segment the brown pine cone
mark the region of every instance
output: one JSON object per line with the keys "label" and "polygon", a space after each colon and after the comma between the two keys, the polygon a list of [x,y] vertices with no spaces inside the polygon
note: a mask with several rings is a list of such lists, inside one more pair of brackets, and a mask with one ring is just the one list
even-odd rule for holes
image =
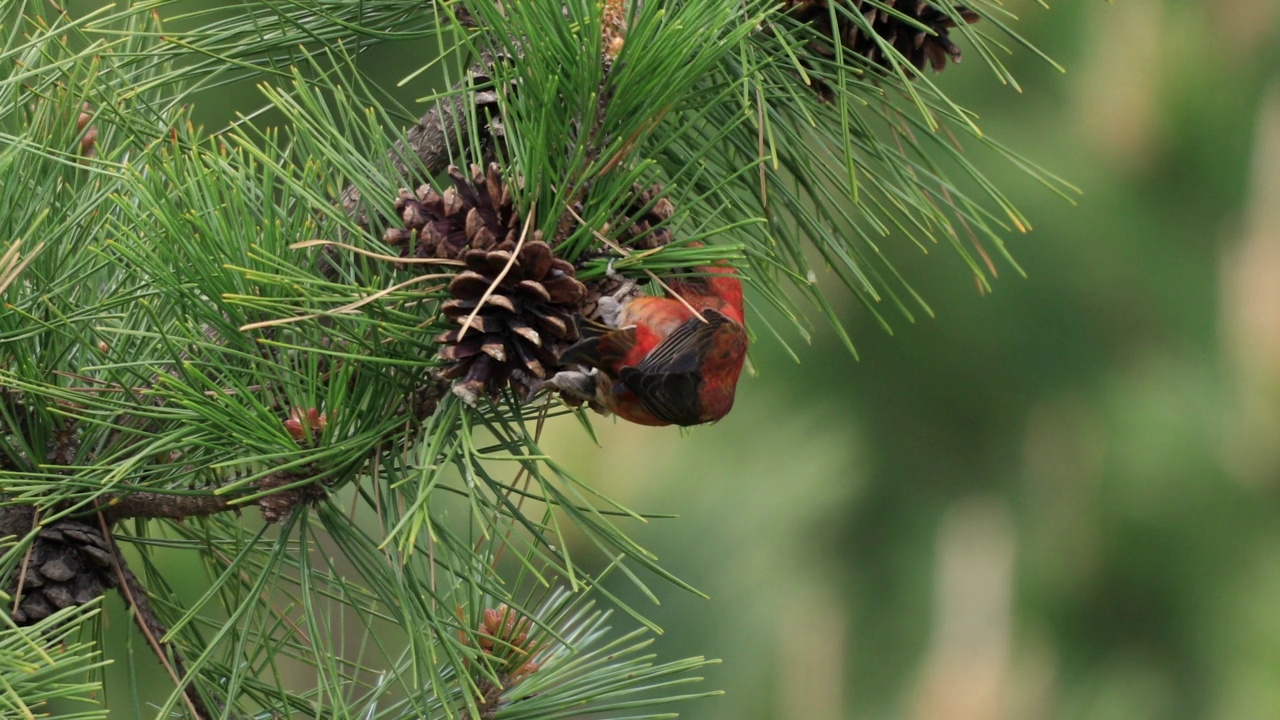
{"label": "brown pine cone", "polygon": [[[20,600],[12,619],[19,625],[33,624],[64,608],[87,603],[101,595],[105,588],[115,587],[118,582],[108,542],[102,537],[100,529],[79,520],[63,519],[39,530],[31,548]],[[10,595],[17,590],[19,565],[6,585]]]}
{"label": "brown pine cone", "polygon": [[440,193],[429,185],[421,185],[415,194],[403,189],[394,205],[395,212],[402,218],[403,226],[388,228],[383,240],[399,248],[401,257],[458,259],[470,249],[495,250],[507,242],[513,248],[521,230],[520,216],[497,164],[491,163],[485,173],[475,164],[471,169],[472,176],[469,181],[458,168],[451,166],[448,171],[454,186]]}
{"label": "brown pine cone", "polygon": [[621,302],[638,294],[640,286],[649,282],[648,277],[635,280],[631,280],[619,274],[616,274],[585,282],[586,294],[580,306],[580,316],[591,322],[601,322],[600,309],[600,299],[607,297],[613,297]]}
{"label": "brown pine cone", "polygon": [[[893,9],[897,15],[862,0],[787,0],[789,15],[802,22],[810,23],[817,33],[826,38],[837,37],[846,49],[885,69],[892,67],[879,44],[884,43],[891,45],[919,72],[927,65],[935,72],[944,71],[948,61],[959,62],[962,58],[961,49],[949,38],[949,30],[957,25],[956,21],[933,3],[922,0],[882,0],[882,4]],[[829,4],[834,1],[844,5],[843,12],[859,12],[870,25],[873,35],[837,11],[835,33],[832,28]],[[976,23],[981,17],[970,9],[953,4],[954,14],[968,24]],[[829,58],[835,51],[826,44],[816,42],[809,45],[812,50]],[[823,83],[817,89],[824,95],[830,92]]]}
{"label": "brown pine cone", "polygon": [[639,250],[649,250],[664,246],[670,243],[672,239],[671,229],[667,223],[674,213],[674,205],[663,195],[663,185],[656,184],[646,189],[637,184],[633,188],[633,199],[624,211],[621,221],[630,224],[618,236],[619,244]]}
{"label": "brown pine cone", "polygon": [[[439,356],[448,364],[442,374],[446,379],[460,379],[452,391],[473,405],[485,393],[494,399],[508,383],[523,395],[532,390],[536,381],[546,379],[558,369],[558,354],[579,338],[575,317],[587,290],[574,276],[573,265],[554,256],[550,248],[536,232],[513,259],[511,249],[467,251],[463,258],[468,269],[455,277],[448,288],[453,298],[442,304],[442,315],[462,326],[476,308],[480,308],[468,326],[441,334]],[[492,293],[480,303],[492,286]]]}
{"label": "brown pine cone", "polygon": [[[625,248],[638,251],[652,250],[669,244],[674,237],[668,222],[674,214],[675,206],[663,194],[664,187],[659,183],[645,188],[636,183],[633,187],[633,198],[619,215],[617,225],[625,228],[617,234],[617,242]],[[638,292],[637,286],[650,282],[647,277],[629,279],[615,273],[605,277],[584,282],[588,293],[580,305],[580,316],[591,321],[599,321],[599,300],[606,296],[616,296],[625,289]],[[579,269],[600,258],[618,258],[617,252],[607,247],[601,247],[585,253],[577,259]]]}

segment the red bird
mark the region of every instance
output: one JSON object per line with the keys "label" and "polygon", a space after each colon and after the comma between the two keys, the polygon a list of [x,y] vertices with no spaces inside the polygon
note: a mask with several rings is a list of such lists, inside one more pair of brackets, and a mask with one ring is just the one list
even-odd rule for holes
{"label": "red bird", "polygon": [[[681,425],[688,426],[720,420],[731,410],[748,343],[744,325],[743,292],[736,270],[724,264],[695,268],[703,276],[669,283],[671,291],[685,301],[672,297],[640,296],[626,302],[617,310],[616,330],[581,342],[569,348],[560,359],[565,364],[576,364],[596,368],[594,395],[590,398],[623,419],[647,426]],[[552,383],[566,390],[563,383]]]}

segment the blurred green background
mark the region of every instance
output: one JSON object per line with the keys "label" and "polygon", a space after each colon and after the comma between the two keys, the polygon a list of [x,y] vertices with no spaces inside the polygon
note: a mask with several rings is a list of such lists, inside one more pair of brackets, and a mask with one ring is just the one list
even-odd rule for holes
{"label": "blurred green background", "polygon": [[[659,584],[662,606],[628,595],[666,630],[657,651],[667,659],[698,653],[725,659],[708,677],[726,696],[681,708],[684,718],[809,720],[872,718],[928,720],[1204,718],[1218,720],[1280,717],[1280,4],[1273,0],[1078,0],[1047,11],[1029,0],[1010,1],[1021,31],[1069,69],[1065,76],[1020,50],[1011,61],[1024,92],[997,84],[979,57],[954,67],[937,80],[962,104],[979,111],[984,130],[1084,189],[1078,205],[1065,204],[998,159],[975,151],[975,159],[1037,224],[1032,232],[1009,242],[1028,278],[1004,267],[994,293],[984,297],[948,248],[924,255],[904,241],[884,243],[937,315],[885,334],[827,277],[862,356],[856,363],[829,333],[799,350],[800,366],[766,338],[751,350],[756,375],[741,382],[736,410],[723,422],[688,434],[598,421],[603,449],[590,445],[572,420],[551,424],[547,448],[574,471],[632,508],[680,515],[633,530],[666,567],[712,596],[708,601]],[[206,117],[259,104],[247,87],[211,98]],[[389,49],[365,58],[370,69],[404,67]]]}
{"label": "blurred green background", "polygon": [[976,55],[937,79],[959,102],[979,112],[984,130],[1084,189],[1075,208],[1027,182],[1017,169],[974,153],[1037,225],[1009,245],[1029,277],[1006,270],[986,298],[946,247],[925,257],[903,242],[894,258],[935,308],[936,317],[884,333],[848,298],[843,309],[862,357],[855,363],[830,334],[803,350],[799,367],[767,340],[751,348],[757,377],[743,379],[732,415],[691,435],[601,422],[603,449],[586,448],[568,422],[556,427],[559,457],[630,506],[679,513],[636,534],[672,570],[712,596],[708,601],[668,591],[652,614],[667,632],[661,652],[724,658],[710,679],[728,694],[683,710],[684,717],[795,720],[906,718],[917,720],[1280,718],[1280,4],[1274,0],[1076,0],[1047,10],[1026,0],[1007,3],[1023,19],[1017,27],[1069,70],[1064,76],[1022,51],[1012,61],[1024,93],[998,85]]}

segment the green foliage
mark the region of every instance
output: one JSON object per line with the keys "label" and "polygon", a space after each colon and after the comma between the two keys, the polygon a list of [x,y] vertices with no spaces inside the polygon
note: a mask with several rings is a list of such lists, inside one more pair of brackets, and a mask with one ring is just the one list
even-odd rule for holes
{"label": "green foliage", "polygon": [[0,628],[0,709],[6,717],[23,718],[47,716],[52,703],[61,703],[66,709],[56,716],[68,720],[92,720],[107,718],[107,710],[99,707],[94,695],[101,691],[100,683],[91,680],[92,674],[104,665],[93,643],[77,641],[75,637],[82,624],[98,615],[96,602],[60,611],[33,625],[20,628],[15,626],[5,612]]}
{"label": "green foliage", "polygon": [[[807,337],[801,300],[835,316],[814,282],[811,250],[888,326],[877,306],[886,298],[908,318],[922,303],[877,247],[894,230],[923,247],[945,240],[981,279],[990,271],[984,240],[1004,254],[1003,234],[1028,223],[942,131],[961,131],[1007,155],[933,84],[840,58],[814,67],[797,61],[813,38],[770,3],[721,0],[649,3],[629,16],[626,41],[608,73],[600,61],[602,8],[593,2],[464,3],[480,30],[457,19],[463,5],[410,2],[264,2],[177,14],[177,3],[158,0],[73,14],[40,3],[6,2],[3,62],[14,69],[0,81],[0,230],[10,239],[0,269],[0,429],[2,507],[35,507],[45,523],[144,491],[170,498],[214,498],[247,509],[263,497],[323,484],[325,498],[299,507],[277,526],[230,514],[117,523],[172,646],[207,705],[229,716],[554,718],[587,712],[616,717],[704,694],[682,688],[705,660],[654,661],[637,630],[607,640],[604,613],[590,609],[589,595],[606,599],[635,625],[657,628],[603,580],[618,575],[655,602],[654,577],[695,593],[627,534],[648,517],[604,496],[542,451],[541,430],[554,417],[583,412],[512,395],[473,408],[434,385],[435,337],[449,327],[438,311],[453,264],[399,265],[388,260],[386,245],[337,202],[350,183],[373,220],[387,214],[399,188],[440,173],[401,153],[413,177],[404,177],[390,154],[412,112],[358,70],[361,55],[383,42],[408,41],[439,50],[404,78],[430,73],[449,87],[428,102],[463,105],[478,89],[496,92],[505,141],[485,147],[485,121],[471,108],[451,130],[450,160],[463,166],[497,153],[524,216],[553,238],[567,210],[580,206],[583,222],[557,241],[562,256],[579,259],[616,231],[635,184],[662,182],[677,208],[673,246],[615,260],[623,274],[678,272],[713,257],[741,263],[764,301]],[[503,602],[536,624],[539,670],[514,682],[477,650],[475,618]],[[249,79],[264,103],[225,127],[196,127],[190,104],[202,93]],[[169,580],[157,555],[178,553],[206,576],[195,594]],[[299,442],[282,425],[291,411],[322,410],[327,420]],[[965,27],[962,34],[1006,81],[992,40]],[[0,576],[19,568],[33,533],[0,554]],[[70,426],[75,435],[70,462],[48,460]],[[466,70],[483,57],[493,83],[475,88]],[[74,650],[57,672],[91,667],[85,647]],[[157,717],[185,710],[180,687],[157,710]],[[822,101],[806,84],[818,79],[834,89],[835,101]],[[975,9],[996,28],[999,6],[981,1]],[[608,261],[589,260],[580,277],[601,277]],[[59,615],[66,638],[87,614]],[[1062,183],[1015,158],[1051,188]]]}

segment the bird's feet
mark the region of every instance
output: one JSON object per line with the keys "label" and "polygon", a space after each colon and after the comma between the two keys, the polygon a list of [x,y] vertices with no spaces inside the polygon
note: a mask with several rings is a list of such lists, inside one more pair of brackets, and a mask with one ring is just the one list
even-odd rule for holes
{"label": "bird's feet", "polygon": [[597,371],[593,368],[585,371],[571,370],[560,371],[547,380],[539,383],[533,387],[531,395],[537,395],[544,392],[557,391],[566,397],[581,401],[590,401],[595,399],[597,384]]}
{"label": "bird's feet", "polygon": [[600,298],[597,304],[597,311],[600,319],[603,323],[611,328],[616,328],[619,324],[619,318],[623,304],[624,303],[612,295],[608,295]]}
{"label": "bird's feet", "polygon": [[611,259],[606,268],[606,278],[617,283],[618,287],[615,291],[600,298],[597,307],[598,316],[603,323],[611,327],[619,327],[619,318],[622,307],[639,293],[639,285],[633,280],[626,278],[613,269],[614,260]]}

